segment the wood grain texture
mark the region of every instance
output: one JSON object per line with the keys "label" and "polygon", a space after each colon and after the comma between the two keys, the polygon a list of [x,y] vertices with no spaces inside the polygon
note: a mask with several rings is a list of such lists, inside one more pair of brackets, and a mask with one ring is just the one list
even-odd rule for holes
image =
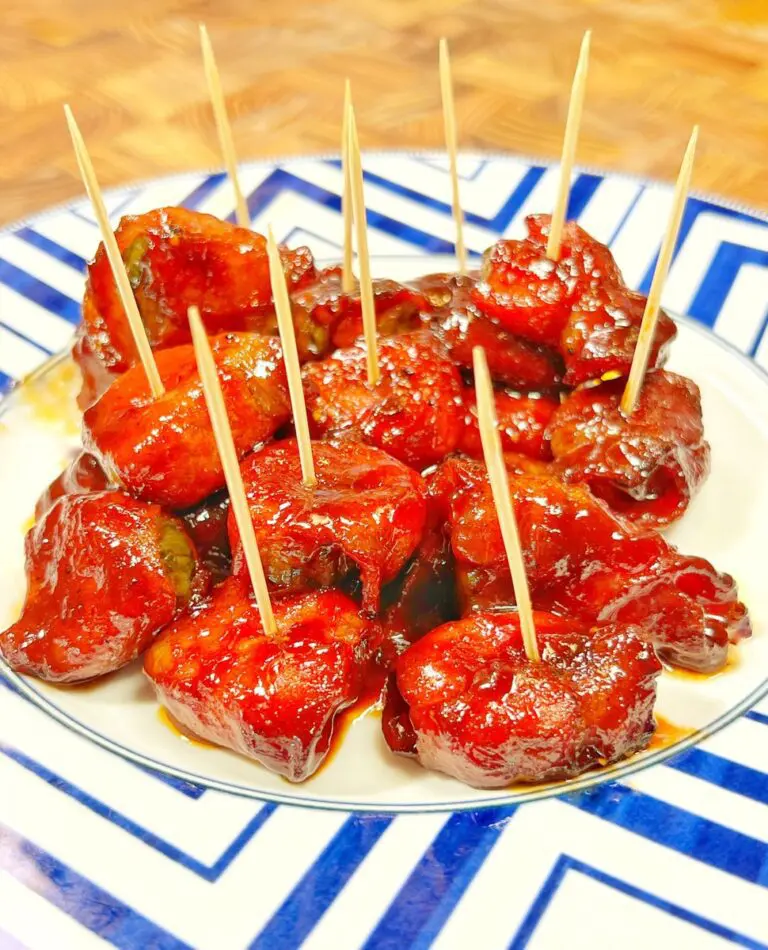
{"label": "wood grain texture", "polygon": [[171,172],[221,164],[199,49],[198,22],[206,21],[216,50],[240,159],[338,150],[344,76],[352,78],[362,147],[443,147],[437,62],[438,39],[445,35],[450,41],[461,146],[500,149],[553,158],[559,155],[573,65],[584,29],[593,28],[591,66],[577,162],[673,179],[692,124],[703,127],[693,186],[768,207],[768,4],[763,0],[295,0],[134,0],[128,5],[89,0],[2,0],[3,28],[0,37],[0,223],[82,193],[62,111],[64,101],[72,103],[104,187]]}

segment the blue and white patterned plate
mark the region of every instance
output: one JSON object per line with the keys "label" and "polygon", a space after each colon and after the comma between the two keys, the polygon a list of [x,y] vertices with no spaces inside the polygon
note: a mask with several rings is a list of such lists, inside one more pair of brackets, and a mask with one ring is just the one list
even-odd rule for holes
{"label": "blue and white patterned plate", "polygon": [[[166,948],[325,947],[541,947],[690,946],[768,945],[768,706],[764,702],[700,746],[620,781],[519,807],[492,802],[482,810],[386,815],[262,803],[143,767],[105,751],[51,717],[7,679],[0,702],[0,946]],[[696,197],[690,200],[665,297],[667,307],[691,315],[755,361],[750,364],[686,324],[676,345],[675,365],[704,385],[707,427],[717,436],[714,475],[674,541],[735,571],[759,620],[765,617],[764,571],[750,566],[731,536],[757,531],[766,449],[767,386],[756,366],[768,367],[768,223],[759,215]],[[89,208],[83,202],[37,217],[0,235],[0,385],[9,386],[65,347],[79,314],[84,264],[99,240]],[[443,159],[436,155],[379,154],[366,157],[371,251],[382,271],[431,269],[424,256],[451,252],[450,190]],[[338,258],[341,235],[338,161],[307,159],[245,166],[242,178],[257,231],[272,222],[279,239],[309,243],[318,258]],[[590,233],[611,244],[629,284],[647,289],[669,200],[669,189],[626,178],[583,173],[575,178],[570,211]],[[0,426],[0,478],[20,485],[12,504],[0,504],[0,537],[26,518],[38,489],[57,463],[43,429],[64,445],[74,434],[62,415],[68,388],[53,373],[7,400]],[[466,155],[461,163],[468,246],[478,253],[500,234],[519,233],[525,213],[550,208],[556,183],[553,170],[508,157]],[[674,682],[667,690],[676,723],[721,723],[758,695],[767,666],[758,636],[740,665],[709,685]],[[172,203],[224,215],[232,211],[229,187],[221,174],[180,176],[113,193],[107,202],[114,217]],[[0,609],[16,609],[21,595],[18,576],[0,571]],[[383,797],[367,802],[309,792],[304,803],[372,807],[396,804]],[[26,413],[28,423],[11,456],[1,438]],[[129,707],[123,696],[104,712],[105,732]],[[694,523],[708,525],[703,552]],[[65,691],[50,691],[46,698],[61,707]],[[434,805],[423,795],[413,807]],[[464,804],[449,796],[440,806]]]}

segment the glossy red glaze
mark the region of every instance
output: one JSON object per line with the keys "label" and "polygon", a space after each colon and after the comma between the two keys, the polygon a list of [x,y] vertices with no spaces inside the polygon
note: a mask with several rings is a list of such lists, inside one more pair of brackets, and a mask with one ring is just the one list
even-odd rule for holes
{"label": "glossy red glaze", "polygon": [[[83,415],[83,440],[86,448],[100,458],[104,467],[115,472],[125,490],[137,497],[178,509],[194,506],[224,486],[225,481],[198,372],[192,344],[159,351],[156,355],[157,366],[167,392],[159,398],[152,398],[142,366],[137,365],[118,378],[100,400]],[[235,444],[240,457],[270,436],[291,417],[286,377],[279,342],[271,337],[244,333],[221,335],[210,340]]]}
{"label": "glossy red glaze", "polygon": [[377,341],[381,379],[373,389],[367,382],[366,350],[362,343],[334,353],[329,359],[303,366],[303,379],[311,432],[314,438],[340,438],[363,442],[381,449],[415,469],[421,470],[437,462],[456,448],[462,431],[461,381],[458,372],[438,342],[426,330]]}
{"label": "glossy red glaze", "polygon": [[[151,345],[156,349],[190,342],[187,312],[189,305],[197,305],[210,335],[230,331],[276,332],[271,293],[265,237],[207,214],[169,206],[137,216],[123,217],[115,233]],[[74,352],[85,377],[82,408],[103,391],[103,373],[122,373],[136,361],[136,351],[102,243],[89,267],[83,309],[83,323]],[[282,249],[281,254],[289,285],[293,290],[315,278],[314,262],[308,248]]]}
{"label": "glossy red glaze", "polygon": [[664,526],[680,518],[708,475],[710,467],[710,448],[704,437],[699,389],[690,379],[662,370],[655,370],[646,374],[638,403],[630,419],[625,418],[619,407],[624,387],[622,380],[574,391],[555,412],[549,425],[552,450],[557,462],[557,472],[565,481],[586,483],[594,494],[623,516],[653,527]]}
{"label": "glossy red glaze", "polygon": [[112,487],[110,480],[96,457],[88,452],[80,451],[69,465],[50,485],[39,499],[35,508],[35,520],[40,519],[49,509],[57,499],[63,495],[84,494],[94,491],[101,491]]}
{"label": "glossy red glaze", "polygon": [[[265,572],[273,590],[296,591],[332,586],[358,567],[363,587],[363,607],[376,613],[382,584],[396,577],[420,542],[426,519],[425,487],[420,475],[378,450],[361,444],[312,443],[317,485],[311,488],[303,485],[297,444],[292,440],[272,444],[250,455],[242,464],[242,473]],[[230,514],[229,529],[236,574],[245,572],[236,523]]]}
{"label": "glossy red glaze", "polygon": [[[299,313],[314,326],[328,328],[328,344],[322,352],[318,347],[318,355],[322,355],[328,349],[352,346],[363,334],[361,298],[357,284],[351,294],[342,291],[341,267],[335,266],[322,271],[315,283],[296,292],[293,296],[294,321],[300,320]],[[422,314],[431,309],[428,299],[413,289],[389,279],[372,281],[378,334],[382,336],[390,336],[418,329],[423,323]]]}
{"label": "glossy red glaze", "polygon": [[276,599],[273,604],[278,633],[272,638],[265,635],[256,605],[241,582],[234,577],[218,587],[201,610],[176,622],[156,641],[145,657],[145,668],[160,701],[176,720],[195,735],[250,757],[293,782],[304,781],[318,768],[329,750],[336,715],[357,700],[363,690],[370,662],[368,641],[376,627],[360,614],[355,604],[334,590]]}
{"label": "glossy red glaze", "polygon": [[[594,284],[574,303],[561,335],[560,350],[564,358],[566,370],[564,381],[568,386],[576,386],[588,381],[597,380],[608,374],[627,377],[630,369],[646,304],[646,297],[621,285],[603,282]],[[677,332],[675,324],[662,309],[659,314],[649,361],[651,367],[661,364],[665,361],[669,346]]]}
{"label": "glossy red glaze", "polygon": [[134,659],[206,583],[205,573],[199,570],[193,546],[179,521],[163,512],[160,507],[139,502],[122,493],[113,491],[60,497],[28,534],[25,542],[28,591],[21,618],[0,635],[0,651],[12,669],[52,682],[69,683],[87,680],[112,672]]}
{"label": "glossy red glaze", "polygon": [[[394,741],[394,751],[415,754],[424,767],[444,772],[471,786],[486,788],[504,787],[514,783],[553,781],[573,777],[593,767],[616,762],[647,746],[654,729],[653,708],[661,664],[636,627],[614,624],[592,629],[578,621],[537,612],[534,618],[542,662],[532,663],[525,657],[517,612],[483,613],[435,629],[409,649],[396,663],[396,681],[401,700],[390,694],[385,712],[385,736]],[[409,750],[409,736],[416,740]]]}
{"label": "glossy red glaze", "polygon": [[[674,665],[703,672],[719,670],[726,663],[728,644],[751,634],[745,607],[738,600],[736,584],[729,575],[718,573],[707,560],[681,555],[659,533],[637,527],[613,514],[601,501],[595,499],[584,486],[565,484],[553,478],[510,476],[510,485],[526,561],[527,574],[535,608],[597,624],[618,620],[642,623],[662,659]],[[466,459],[450,459],[431,477],[430,492],[437,510],[447,519],[457,568],[460,601],[465,611],[515,603],[499,526],[483,464]]]}
{"label": "glossy red glaze", "polygon": [[472,292],[477,282],[474,277],[449,274],[431,274],[412,282],[413,286],[429,299],[432,309],[430,328],[447,350],[451,358],[462,370],[471,371],[473,364],[472,350],[477,345],[485,350],[491,376],[498,383],[526,390],[550,389],[560,385],[563,372],[562,358],[555,350],[534,344],[511,333],[494,320],[481,312],[472,300]]}
{"label": "glossy red glaze", "polygon": [[[540,394],[523,395],[508,390],[498,390],[494,393],[498,427],[503,451],[517,453],[544,461],[551,459],[552,455],[547,434],[547,426],[560,401]],[[459,451],[474,458],[483,459],[483,452],[478,422],[475,392],[474,387],[464,387],[463,400],[465,407],[465,426],[458,447]]]}
{"label": "glossy red glaze", "polygon": [[545,215],[527,217],[528,237],[522,240],[501,239],[485,252],[481,280],[473,291],[473,300],[482,311],[497,319],[511,332],[531,341],[557,348],[573,304],[582,293],[595,282],[621,283],[620,274],[608,249],[590,237],[573,222],[567,222],[564,228],[559,259],[555,262],[546,256],[546,246],[550,217]]}

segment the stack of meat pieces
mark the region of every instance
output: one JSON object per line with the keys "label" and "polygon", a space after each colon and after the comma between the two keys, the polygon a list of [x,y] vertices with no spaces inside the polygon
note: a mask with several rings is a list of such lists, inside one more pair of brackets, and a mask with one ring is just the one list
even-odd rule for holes
{"label": "stack of meat pieces", "polygon": [[[41,498],[26,544],[28,593],[22,617],[0,636],[0,652],[15,670],[66,684],[109,674],[140,655],[160,701],[189,731],[256,759],[294,782],[311,776],[328,752],[337,714],[386,680],[383,732],[392,750],[473,785],[488,787],[565,778],[630,755],[647,744],[654,728],[655,681],[663,663],[709,673],[724,666],[729,645],[750,633],[734,580],[700,558],[680,555],[658,532],[681,516],[708,473],[709,457],[696,384],[661,368],[675,325],[662,312],[640,401],[629,419],[619,407],[646,300],[626,287],[608,249],[569,222],[558,262],[546,258],[547,216],[531,216],[525,240],[500,240],[486,252],[479,275],[432,274],[407,286],[388,279],[374,282],[381,381],[368,385],[359,292],[343,293],[339,267],[318,270],[307,248],[280,249],[293,306],[317,476],[316,487],[303,485],[271,295],[265,241],[261,236],[202,214],[169,207],[121,222],[116,234],[166,391],[153,399],[138,361],[102,246],[90,266],[75,356],[82,370],[83,452]],[[533,600],[541,663],[527,660],[497,519],[482,459],[471,373],[472,349],[483,346],[496,388],[496,407]],[[190,342],[186,308],[197,305],[209,333],[274,608],[276,631],[267,628],[256,608]]]}

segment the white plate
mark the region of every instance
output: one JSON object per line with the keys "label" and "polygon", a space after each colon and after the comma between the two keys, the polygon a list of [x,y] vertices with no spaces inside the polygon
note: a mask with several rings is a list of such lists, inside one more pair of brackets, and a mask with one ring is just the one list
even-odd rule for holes
{"label": "white plate", "polygon": [[[730,722],[768,690],[768,601],[764,531],[768,521],[768,486],[764,477],[768,460],[768,377],[755,365],[713,335],[689,321],[681,321],[669,367],[693,378],[701,385],[706,432],[712,446],[712,474],[683,520],[668,535],[684,552],[702,555],[736,578],[754,624],[754,637],[737,649],[726,671],[709,679],[665,673],[660,680],[657,712],[688,735],[610,769],[593,772],[571,782],[536,788],[521,786],[501,792],[476,790],[389,754],[381,734],[380,717],[375,711],[353,722],[328,763],[310,780],[297,787],[233,752],[186,741],[161,720],[152,690],[137,664],[86,688],[61,688],[7,673],[27,696],[61,721],[109,749],[136,762],[206,786],[275,801],[348,810],[399,811],[454,810],[515,803],[572,790],[619,777],[665,759]],[[22,541],[37,497],[63,466],[68,453],[78,440],[79,416],[73,402],[79,379],[70,361],[64,357],[14,392],[2,405],[0,440],[0,626],[8,625],[19,614],[24,588]],[[409,258],[374,261],[380,273],[400,279],[450,266],[446,258]]]}

